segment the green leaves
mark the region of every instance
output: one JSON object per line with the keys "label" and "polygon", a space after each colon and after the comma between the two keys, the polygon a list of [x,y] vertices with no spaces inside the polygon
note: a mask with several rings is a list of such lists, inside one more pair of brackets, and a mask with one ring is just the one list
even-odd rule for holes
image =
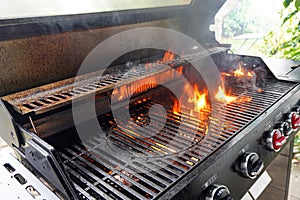
{"label": "green leaves", "polygon": [[300,8],[300,0],[296,0],[295,3],[295,7],[298,11]]}
{"label": "green leaves", "polygon": [[[286,9],[293,1],[294,0],[284,0],[283,4]],[[295,0],[295,8],[298,9],[300,8],[300,0]]]}
{"label": "green leaves", "polygon": [[[283,22],[281,26],[274,30],[264,37],[264,44],[261,48],[261,51],[267,55],[296,60],[300,60],[300,15],[299,17],[300,7],[299,9],[300,0],[284,0],[283,4],[286,7],[283,13],[290,13],[285,16],[281,15],[282,22]],[[296,2],[292,4],[294,6],[289,6],[292,2]],[[294,7],[295,4],[296,10]]]}
{"label": "green leaves", "polygon": [[[295,10],[291,13],[286,16],[283,21],[282,25],[287,21],[290,19],[300,11],[300,0],[295,0]],[[284,0],[283,4],[286,9],[293,1],[294,0]]]}
{"label": "green leaves", "polygon": [[282,25],[288,20],[292,18],[293,16],[297,14],[299,10],[296,10],[286,16],[283,21]]}
{"label": "green leaves", "polygon": [[287,8],[293,0],[284,0],[283,4],[285,8]]}

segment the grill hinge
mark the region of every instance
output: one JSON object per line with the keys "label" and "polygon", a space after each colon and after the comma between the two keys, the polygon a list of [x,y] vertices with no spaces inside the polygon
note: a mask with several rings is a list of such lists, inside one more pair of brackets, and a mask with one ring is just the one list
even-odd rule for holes
{"label": "grill hinge", "polygon": [[1,138],[3,138],[9,146],[13,147],[14,146],[19,147],[20,145],[21,138],[20,137],[20,133],[19,135],[15,125],[15,121],[14,120],[9,112],[1,99],[0,100],[0,134]]}

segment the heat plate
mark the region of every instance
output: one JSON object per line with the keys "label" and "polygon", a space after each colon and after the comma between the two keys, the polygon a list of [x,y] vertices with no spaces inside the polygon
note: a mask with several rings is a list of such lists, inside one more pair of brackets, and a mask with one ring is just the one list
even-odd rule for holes
{"label": "heat plate", "polygon": [[[103,148],[103,142],[98,138],[92,138],[86,146],[79,144],[75,144],[71,147],[65,148],[60,152],[65,167],[77,191],[78,196],[82,199],[157,199],[177,182],[198,166],[207,158],[247,126],[293,88],[296,84],[285,82],[280,82],[273,80],[269,80],[263,88],[264,92],[248,91],[243,88],[235,87],[232,91],[233,95],[251,97],[251,101],[237,101],[228,104],[220,110],[212,110],[212,112],[219,112],[222,116],[222,122],[220,119],[206,118],[210,120],[210,130],[207,134],[200,125],[198,132],[199,137],[195,137],[195,133],[190,131],[189,125],[192,124],[204,124],[197,117],[191,118],[189,124],[183,124],[182,132],[178,132],[176,128],[180,122],[178,116],[170,111],[169,122],[167,125],[162,124],[165,120],[157,113],[152,113],[151,120],[159,125],[164,127],[162,131],[154,136],[149,132],[142,133],[143,137],[135,137],[139,130],[133,129],[127,125],[121,129],[116,126],[113,126],[109,135],[111,144],[115,144],[113,148]],[[125,151],[141,153],[152,158],[148,160],[130,159],[126,159],[122,153],[116,153],[115,149],[119,149],[119,152]],[[184,115],[189,111],[183,109],[180,115]],[[122,122],[118,121],[118,126],[122,126]]]}

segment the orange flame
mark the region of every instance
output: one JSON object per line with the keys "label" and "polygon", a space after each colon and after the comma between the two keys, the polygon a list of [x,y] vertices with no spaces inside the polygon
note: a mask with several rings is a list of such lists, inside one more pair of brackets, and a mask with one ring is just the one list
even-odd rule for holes
{"label": "orange flame", "polygon": [[181,76],[183,73],[183,66],[179,66],[176,70]]}
{"label": "orange flame", "polygon": [[244,71],[241,66],[240,63],[238,69],[233,72],[234,74],[234,76],[239,77],[244,76],[245,75]]}
{"label": "orange flame", "polygon": [[[233,75],[236,77],[240,77],[244,76],[253,77],[252,71],[251,73],[250,71],[246,72],[242,67],[241,64],[239,64],[238,69],[233,72]],[[224,73],[222,73],[223,75],[230,76],[230,74]]]}
{"label": "orange flame", "polygon": [[206,93],[202,93],[202,95],[198,88],[196,84],[195,84],[193,88],[194,90],[194,96],[192,99],[191,96],[188,100],[188,102],[193,103],[194,103],[194,111],[200,112],[198,111],[206,109],[208,108],[208,104],[206,98]]}
{"label": "orange flame", "polygon": [[222,71],[222,75],[230,77],[228,76],[231,76],[231,74],[223,72]]}
{"label": "orange flame", "polygon": [[220,86],[219,86],[217,94],[216,93],[215,97],[218,101],[227,103],[236,102],[250,102],[252,99],[252,97],[248,96],[242,96],[238,97],[234,96],[229,96],[231,95],[226,94],[225,90]]}
{"label": "orange flame", "polygon": [[172,107],[172,112],[177,115],[180,115],[181,110],[180,107],[181,107],[180,103],[176,98],[174,101],[173,109]]}
{"label": "orange flame", "polygon": [[167,50],[164,54],[162,61],[165,63],[168,62],[173,61],[175,58],[175,53],[168,51]]}
{"label": "orange flame", "polygon": [[223,102],[230,103],[236,100],[237,98],[238,97],[227,95],[226,96],[225,90],[220,86],[219,86],[217,94],[216,93],[215,97],[218,101]]}
{"label": "orange flame", "polygon": [[[174,102],[172,111],[174,112],[172,113],[179,115],[181,110],[181,106],[185,107],[189,109],[190,109],[190,115],[193,115],[194,117],[194,111],[197,112],[204,111],[202,110],[207,110],[210,108],[207,99],[207,92],[200,92],[198,87],[197,84],[194,84],[193,89],[191,89],[189,83],[185,83],[183,93],[179,100],[176,99]],[[187,101],[183,100],[188,97]],[[181,103],[185,105],[183,105],[179,104]]]}
{"label": "orange flame", "polygon": [[[183,66],[181,66],[175,69],[164,71],[156,75],[151,76],[126,84],[123,85],[114,89],[112,94],[118,96],[118,100],[122,100],[131,96],[134,95],[140,94],[147,91],[147,90],[152,89],[156,87],[161,83],[165,83],[169,81],[177,79],[183,72]],[[147,65],[150,66],[150,64]]]}

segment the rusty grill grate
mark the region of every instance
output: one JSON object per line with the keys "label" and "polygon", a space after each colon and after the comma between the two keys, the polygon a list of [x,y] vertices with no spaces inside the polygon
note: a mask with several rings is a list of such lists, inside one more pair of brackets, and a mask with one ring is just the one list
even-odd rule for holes
{"label": "rusty grill grate", "polygon": [[[170,111],[168,117],[168,122],[160,133],[154,136],[149,132],[143,132],[143,137],[149,134],[149,138],[145,137],[136,138],[135,133],[139,133],[140,130],[132,127],[119,121],[118,126],[113,126],[110,135],[110,139],[121,151],[127,151],[129,147],[133,151],[149,155],[156,156],[155,162],[142,162],[134,161],[127,163],[118,155],[112,151],[106,150],[101,147],[99,138],[94,138],[89,141],[89,147],[78,144],[63,149],[60,153],[66,169],[81,199],[156,199],[177,181],[191,170],[196,167],[206,158],[214,152],[222,145],[240,131],[279,99],[295,85],[291,83],[271,81],[264,88],[265,93],[259,93],[250,91],[237,87],[233,89],[233,95],[237,96],[243,93],[253,99],[248,102],[235,102],[228,104],[224,110],[214,110],[211,112],[222,112],[223,118],[222,127],[220,131],[220,119],[210,119],[211,129],[208,135],[205,134],[205,128],[200,125],[204,123],[195,118],[190,118],[189,123],[200,124],[199,128],[198,137],[189,129],[189,124],[182,124],[184,132],[178,132],[176,128],[180,122],[179,116],[174,114]],[[151,120],[159,125],[164,121],[160,115],[154,112],[151,116]],[[173,152],[178,152],[187,145],[191,145],[178,155]],[[188,110],[183,109],[180,114],[184,115],[187,114]],[[167,151],[168,156],[163,157]],[[147,103],[142,105],[147,107]]]}
{"label": "rusty grill grate", "polygon": [[[2,99],[12,105],[15,110],[21,114],[25,114],[33,112],[39,114],[46,112],[53,109],[58,108],[71,103],[73,99],[77,99],[92,94],[97,94],[106,92],[112,90],[112,89],[121,85],[130,83],[139,79],[153,76],[170,70],[169,65],[175,68],[181,64],[185,64],[186,61],[179,60],[172,63],[156,63],[150,66],[146,64],[141,64],[131,67],[130,71],[126,72],[126,67],[122,67],[122,70],[118,69],[113,73],[102,75],[103,71],[96,72],[81,76],[76,80],[72,78],[31,89],[13,94],[2,97]],[[75,80],[76,84],[74,85]]]}

